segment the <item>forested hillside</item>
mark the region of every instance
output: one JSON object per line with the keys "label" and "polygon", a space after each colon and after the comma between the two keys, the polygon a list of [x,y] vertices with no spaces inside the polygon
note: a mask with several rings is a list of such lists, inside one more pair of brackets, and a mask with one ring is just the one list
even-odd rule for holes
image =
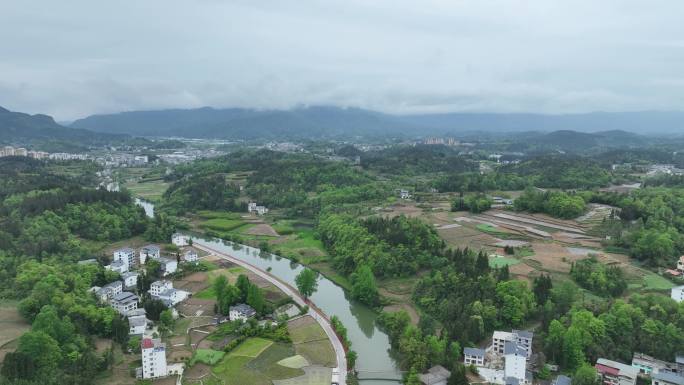
{"label": "forested hillside", "polygon": [[149,224],[142,209],[134,205],[129,194],[110,192],[84,187],[81,180],[55,174],[46,163],[23,157],[0,158],[0,298],[19,300],[19,311],[30,324],[32,329],[19,338],[16,350],[6,355],[0,376],[10,384],[91,384],[94,376],[112,366],[113,360],[111,349],[102,354],[95,352],[94,337],[110,338],[125,345],[128,338],[128,323],[112,307],[99,305],[88,289],[92,286],[101,286],[119,277],[117,273],[106,271],[99,263],[77,264],[79,260],[92,258],[98,254],[98,241],[115,241],[143,233]]}

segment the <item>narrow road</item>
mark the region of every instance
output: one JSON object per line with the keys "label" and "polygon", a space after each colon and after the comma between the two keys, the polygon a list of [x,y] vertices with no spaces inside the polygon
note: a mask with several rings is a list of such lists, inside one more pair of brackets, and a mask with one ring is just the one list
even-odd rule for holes
{"label": "narrow road", "polygon": [[193,246],[243,267],[249,270],[270,282],[277,287],[284,293],[292,298],[299,306],[309,306],[309,315],[316,320],[326,333],[335,351],[337,359],[337,367],[332,371],[339,373],[339,385],[346,385],[347,366],[345,350],[340,340],[334,331],[326,315],[312,303],[307,303],[297,290],[292,287],[271,274],[249,263],[202,244],[200,244],[201,240],[193,239]]}

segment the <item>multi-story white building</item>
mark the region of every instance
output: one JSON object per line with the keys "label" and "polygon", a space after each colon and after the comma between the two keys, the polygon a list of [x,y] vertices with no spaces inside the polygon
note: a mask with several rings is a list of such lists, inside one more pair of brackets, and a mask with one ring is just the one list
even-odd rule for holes
{"label": "multi-story white building", "polygon": [[671,298],[676,301],[680,302],[684,301],[684,285],[680,286],[672,287],[671,292]]}
{"label": "multi-story white building", "polygon": [[188,263],[197,263],[198,261],[198,253],[193,250],[189,250],[184,253],[184,261]]}
{"label": "multi-story white building", "polygon": [[532,347],[533,333],[528,331],[520,330],[512,330],[512,332],[496,331],[493,333],[492,344],[492,349],[495,354],[504,354],[504,351],[506,342],[513,342],[522,347],[526,349],[528,360],[532,354]]}
{"label": "multi-story white building", "polygon": [[134,272],[126,272],[121,275],[125,287],[127,288],[131,288],[136,287],[139,274],[140,273]]}
{"label": "multi-story white building", "polygon": [[161,251],[160,247],[156,245],[151,244],[141,248],[139,254],[140,263],[143,264],[146,262],[147,258],[158,259],[159,259],[161,255],[160,252]]}
{"label": "multi-story white building", "polygon": [[248,205],[248,211],[249,213],[254,212],[256,211],[257,203],[255,202],[249,202]]}
{"label": "multi-story white building", "polygon": [[650,375],[654,373],[665,372],[677,372],[677,365],[674,363],[663,361],[642,353],[634,352],[632,362],[632,367],[638,369],[641,374]]}
{"label": "multi-story white building", "polygon": [[165,276],[175,273],[177,269],[178,264],[176,259],[164,258],[160,258],[158,259],[161,264],[162,275]]}
{"label": "multi-story white building", "polygon": [[116,250],[113,254],[113,260],[114,262],[118,261],[122,261],[126,266],[126,271],[132,268],[136,265],[135,254],[135,250],[131,248],[125,247],[127,248],[123,248]]}
{"label": "multi-story white building", "polygon": [[172,236],[172,243],[177,246],[179,247],[188,246],[189,244],[190,237],[189,236],[178,233],[174,233]]}
{"label": "multi-story white building", "polygon": [[142,359],[142,377],[145,379],[158,378],[167,376],[167,372],[166,351],[165,344],[158,339],[144,338],[141,343]]}
{"label": "multi-story white building", "polygon": [[103,302],[107,302],[117,295],[123,292],[123,285],[122,281],[115,281],[107,284],[101,288],[96,291],[96,294],[99,300]]}
{"label": "multi-story white building", "polygon": [[254,317],[256,315],[256,311],[250,306],[246,304],[238,304],[229,308],[229,319],[232,321],[239,320],[244,322],[250,318]]}
{"label": "multi-story white building", "polygon": [[128,271],[128,264],[122,260],[116,260],[118,261],[114,261],[109,265],[105,266],[105,269],[109,270],[122,274]]}
{"label": "multi-story white building", "polygon": [[163,291],[156,297],[165,303],[167,307],[172,307],[189,297],[190,293],[186,291],[173,288]]}
{"label": "multi-story white building", "polygon": [[609,385],[636,385],[639,369],[622,363],[602,358],[599,358],[595,366],[599,377],[600,377],[602,384]]}
{"label": "multi-story white building", "polygon": [[157,297],[163,292],[169,289],[173,289],[173,285],[171,281],[165,280],[154,281],[150,286],[150,288],[149,292],[151,296],[153,296]]}
{"label": "multi-story white building", "polygon": [[[146,330],[147,330],[148,320],[144,311],[144,309],[136,309],[128,313],[129,329],[129,335],[138,335],[143,336]],[[142,313],[138,313],[139,310],[142,310]]]}
{"label": "multi-story white building", "polygon": [[[527,350],[522,346],[520,346],[516,343],[511,341],[507,341],[504,346],[504,376],[506,383],[515,383],[522,384],[527,382]],[[515,381],[511,381],[510,379],[515,379]]]}
{"label": "multi-story white building", "polygon": [[483,367],[484,365],[485,353],[484,349],[473,348],[466,347],[464,350],[464,365],[473,365],[477,367]]}
{"label": "multi-story white building", "polygon": [[124,315],[128,314],[132,310],[137,309],[138,305],[138,297],[134,294],[130,292],[123,292],[113,297],[110,303],[113,308],[117,310],[120,314]]}

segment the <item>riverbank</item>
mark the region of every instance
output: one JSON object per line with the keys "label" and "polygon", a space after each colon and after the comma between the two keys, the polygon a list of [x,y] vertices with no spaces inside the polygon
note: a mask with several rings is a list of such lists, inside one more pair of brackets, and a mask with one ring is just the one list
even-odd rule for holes
{"label": "riverbank", "polygon": [[337,362],[337,366],[332,373],[339,373],[339,384],[346,384],[347,367],[346,362],[346,353],[342,344],[337,335],[334,331],[326,314],[311,302],[306,300],[292,287],[268,272],[261,269],[260,268],[238,258],[236,258],[225,252],[220,251],[202,243],[202,239],[193,239],[193,246],[199,249],[236,264],[245,268],[267,280],[274,285],[284,293],[289,296],[300,306],[308,306],[309,310],[308,315],[312,317],[323,329],[328,337],[335,351]]}

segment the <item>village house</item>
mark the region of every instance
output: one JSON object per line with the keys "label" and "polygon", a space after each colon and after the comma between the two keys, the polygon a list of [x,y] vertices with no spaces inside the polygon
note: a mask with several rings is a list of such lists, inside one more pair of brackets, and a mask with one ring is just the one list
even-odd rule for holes
{"label": "village house", "polygon": [[98,299],[102,302],[107,302],[111,300],[115,296],[119,294],[123,291],[123,281],[116,281],[109,283],[104,286],[95,292]]}
{"label": "village house", "polygon": [[671,292],[671,298],[677,302],[679,303],[680,302],[684,301],[684,285],[680,286],[672,287]]}
{"label": "village house", "polygon": [[684,355],[679,355],[678,353],[675,358],[676,368],[677,366],[677,372],[681,374],[684,374]]}
{"label": "village house", "polygon": [[135,250],[129,247],[125,247],[114,251],[113,254],[113,262],[122,261],[126,266],[126,271],[134,267],[136,263],[135,260]]}
{"label": "village house", "polygon": [[135,309],[128,312],[129,330],[129,334],[132,335],[140,336],[144,335],[150,321],[147,319],[145,310],[141,308],[139,309]]}
{"label": "village house", "polygon": [[655,373],[651,376],[651,385],[684,385],[684,377],[681,376],[675,373],[664,371],[659,372]]}
{"label": "village house", "polygon": [[196,264],[197,263],[199,258],[197,253],[193,250],[187,250],[184,254],[183,258],[186,263],[192,263]]}
{"label": "village house", "polygon": [[161,264],[162,275],[165,276],[175,273],[177,269],[178,264],[176,259],[164,258],[160,258],[158,259]]}
{"label": "village house", "polygon": [[260,215],[266,215],[264,214],[268,213],[269,209],[264,206],[257,206],[256,209],[257,214]]}
{"label": "village house", "polygon": [[665,372],[677,372],[677,366],[676,364],[657,359],[653,357],[640,353],[635,352],[633,355],[632,366],[639,370],[641,374],[650,375],[654,373]]}
{"label": "village house", "polygon": [[165,280],[160,280],[154,282],[150,285],[149,294],[154,297],[158,296],[163,292],[174,287],[171,281]]}
{"label": "village house", "polygon": [[466,366],[473,365],[477,367],[481,367],[484,366],[485,350],[483,349],[466,347],[464,350],[464,363]]}
{"label": "village house", "polygon": [[141,343],[142,361],[142,378],[147,379],[158,378],[167,376],[166,347],[159,339],[144,338]]}
{"label": "village house", "polygon": [[681,255],[677,262],[677,266],[676,268],[679,272],[684,273],[684,254],[682,257]]}
{"label": "village house", "polygon": [[123,282],[123,283],[126,288],[133,288],[137,286],[137,282],[139,274],[140,273],[134,272],[126,272],[121,275]]}
{"label": "village house", "polygon": [[156,245],[151,244],[141,248],[139,254],[140,264],[145,264],[147,258],[159,259],[161,255],[161,251],[160,247]]}
{"label": "village house", "polygon": [[129,265],[122,260],[115,260],[117,261],[113,261],[110,265],[105,266],[105,269],[109,270],[122,274],[128,271],[129,267]]}
{"label": "village house", "polygon": [[256,316],[256,311],[250,306],[246,304],[238,304],[229,308],[229,318],[231,321],[240,320],[244,322],[251,318]]}
{"label": "village house", "polygon": [[117,310],[120,314],[125,315],[132,310],[137,309],[138,305],[138,298],[134,293],[124,291],[114,296],[111,301],[110,304],[113,308]]}
{"label": "village house", "polygon": [[188,246],[190,243],[190,236],[179,233],[174,233],[172,236],[172,243],[177,246],[180,247]]}
{"label": "village house", "polygon": [[515,383],[519,384],[528,383],[528,380],[531,380],[531,375],[528,375],[527,370],[528,351],[525,347],[520,345],[513,341],[506,341],[504,345],[504,377],[506,384],[511,383]]}
{"label": "village house", "polygon": [[399,194],[400,198],[403,199],[410,199],[411,196],[408,190],[402,189],[400,189]]}
{"label": "village house", "polygon": [[506,342],[513,342],[522,347],[526,350],[528,359],[532,356],[532,347],[533,333],[528,331],[520,330],[512,330],[511,332],[495,331],[492,338],[492,348],[493,352],[500,355],[505,353],[504,352]]}
{"label": "village house", "polygon": [[436,365],[429,369],[427,373],[419,375],[419,379],[423,385],[446,385],[448,379],[451,375],[451,372],[447,370],[447,369],[440,365]]}
{"label": "village house", "polygon": [[636,385],[639,369],[633,367],[622,363],[602,358],[599,358],[595,366],[597,373],[601,380],[602,384],[609,385]]}
{"label": "village house", "polygon": [[251,213],[256,211],[257,203],[255,202],[249,202],[248,205],[248,212]]}

